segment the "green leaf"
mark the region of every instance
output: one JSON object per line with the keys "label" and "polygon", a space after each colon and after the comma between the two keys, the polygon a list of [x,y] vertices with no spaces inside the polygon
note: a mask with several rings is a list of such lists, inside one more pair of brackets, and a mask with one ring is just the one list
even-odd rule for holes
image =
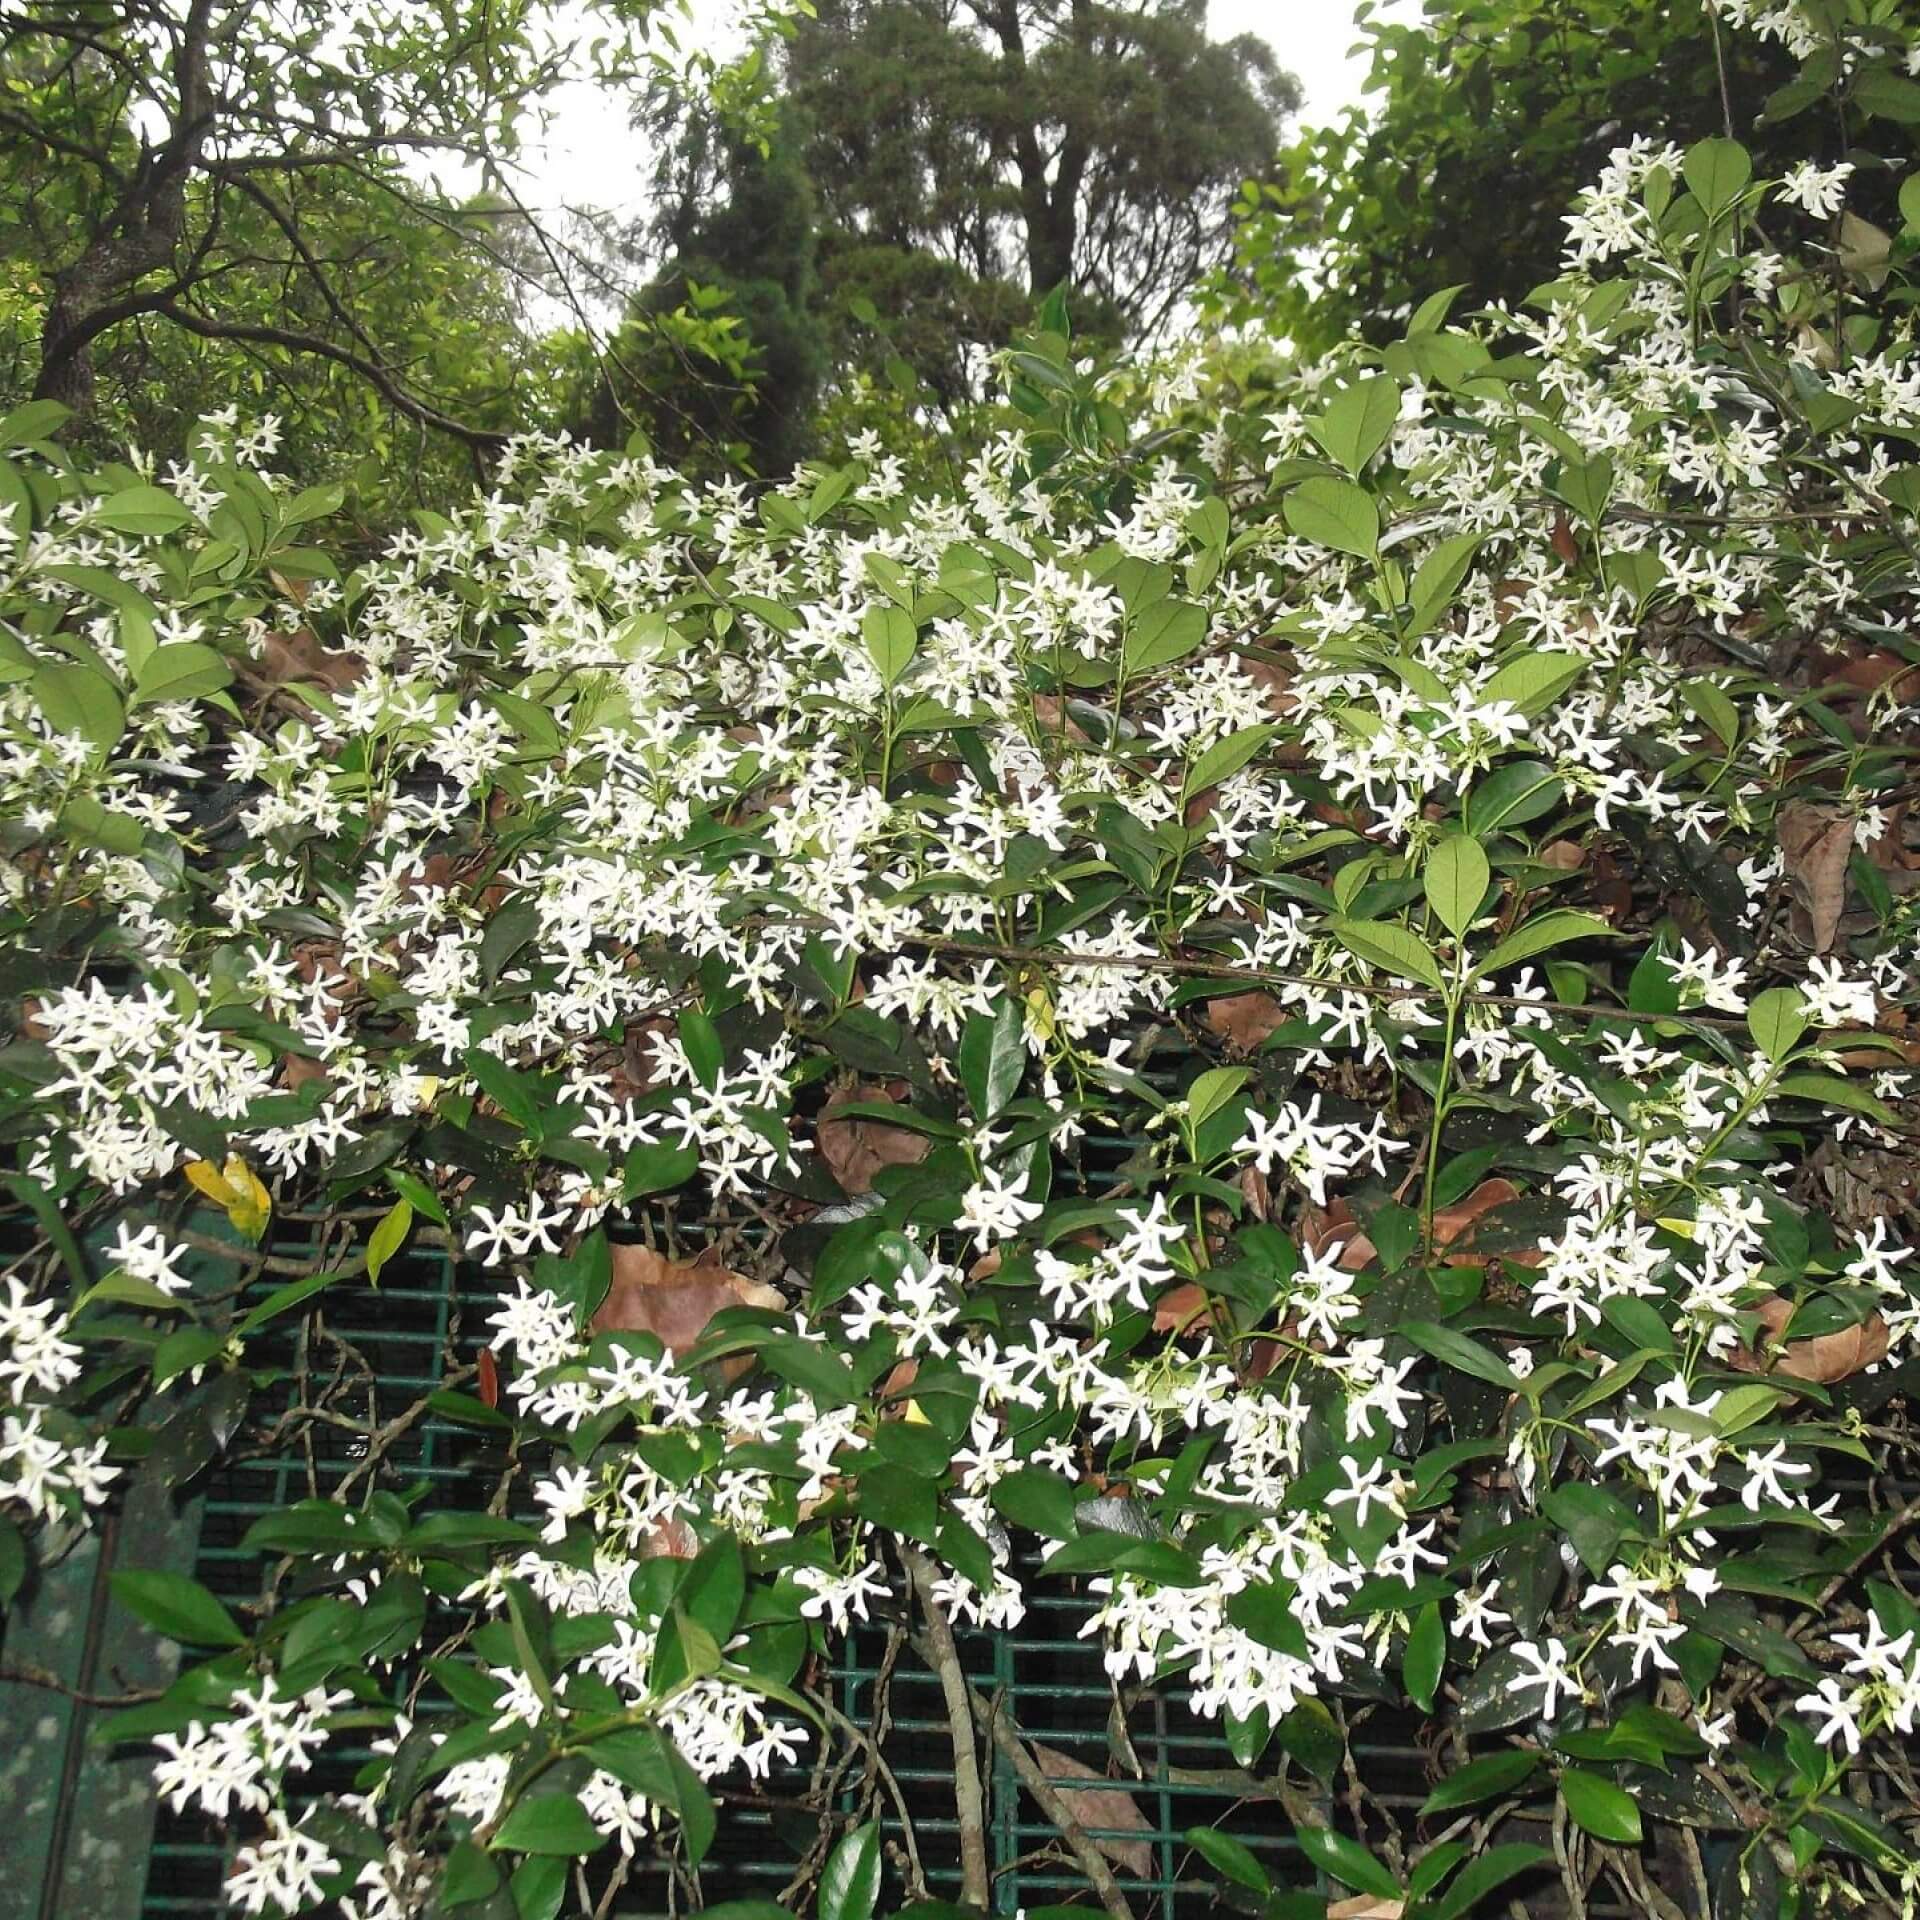
{"label": "green leaf", "polygon": [[382,1169],[383,1177],[415,1210],[443,1228],[450,1224],[443,1206],[431,1187],[416,1175],[402,1168],[389,1166]]}
{"label": "green leaf", "polygon": [[194,699],[224,689],[233,680],[233,670],[227,659],[210,647],[197,643],[186,642],[158,645],[141,664],[134,677],[133,706]]}
{"label": "green leaf", "polygon": [[471,1841],[462,1840],[456,1843],[448,1855],[440,1880],[440,1904],[454,1910],[490,1899],[499,1891],[501,1883],[499,1869],[488,1855]]}
{"label": "green leaf", "polygon": [[1191,1827],[1183,1834],[1187,1844],[1229,1880],[1264,1899],[1272,1891],[1271,1880],[1257,1858],[1245,1844],[1229,1835],[1212,1828]]}
{"label": "green leaf", "polygon": [[723,1647],[734,1631],[745,1596],[745,1574],[738,1540],[730,1533],[723,1533],[698,1553],[683,1578],[675,1599],[690,1618],[706,1630],[718,1647]]}
{"label": "green leaf", "polygon": [[871,1920],[878,1898],[882,1866],[879,1822],[871,1821],[847,1834],[832,1851],[822,1875],[818,1908],[819,1920]]}
{"label": "green leaf", "polygon": [[991,1488],[992,1505],[1010,1521],[1046,1537],[1065,1540],[1076,1535],[1075,1501],[1071,1486],[1054,1470],[1038,1467],[1024,1467],[1002,1477]]}
{"label": "green leaf", "polygon": [[1440,841],[1430,853],[1423,874],[1424,893],[1436,914],[1456,939],[1464,939],[1485,898],[1491,877],[1490,864],[1478,841],[1463,833],[1455,833]]}
{"label": "green leaf", "polygon": [[677,1188],[690,1179],[699,1167],[698,1150],[689,1145],[637,1142],[629,1152],[623,1168],[622,1197],[628,1201]]}
{"label": "green leaf", "polygon": [[1582,1768],[1568,1768],[1561,1776],[1560,1789],[1569,1813],[1577,1825],[1596,1838],[1617,1844],[1638,1845],[1643,1837],[1640,1807],[1628,1793],[1601,1775]]}
{"label": "green leaf", "polygon": [[1732,700],[1718,684],[1707,678],[1693,678],[1681,682],[1678,689],[1682,701],[1717,737],[1723,746],[1730,750],[1738,744],[1740,733],[1739,713]]}
{"label": "green leaf", "polygon": [[711,1016],[697,1008],[688,1008],[679,1013],[677,1024],[680,1041],[700,1085],[710,1091],[718,1087],[724,1074],[724,1050]]}
{"label": "green leaf", "polygon": [[31,447],[35,442],[45,440],[71,417],[72,409],[57,401],[45,399],[27,402],[0,417],[0,449],[12,451]]}
{"label": "green leaf", "polygon": [[466,1049],[463,1057],[466,1067],[485,1094],[503,1114],[531,1136],[540,1132],[541,1108],[536,1083],[483,1047],[475,1046]]}
{"label": "green leaf", "polygon": [[1440,540],[1422,559],[1414,573],[1409,593],[1413,638],[1430,631],[1448,611],[1485,536],[1479,533],[1462,533]]}
{"label": "green leaf", "polygon": [[937,1522],[935,1494],[931,1481],[898,1467],[881,1464],[866,1468],[859,1476],[855,1503],[861,1516],[873,1524],[909,1538],[933,1544]]}
{"label": "green leaf", "polygon": [[233,1329],[234,1335],[243,1337],[283,1312],[287,1311],[343,1277],[339,1269],[305,1275],[281,1285],[254,1305]]}
{"label": "green leaf", "polygon": [[1128,674],[1147,672],[1172,663],[1206,642],[1208,623],[1205,610],[1195,603],[1164,597],[1138,612],[1133,621],[1122,652]]}
{"label": "green leaf", "polygon": [[574,1796],[556,1793],[521,1799],[496,1829],[489,1844],[493,1850],[564,1856],[587,1856],[599,1851],[606,1841]]}
{"label": "green leaf", "polygon": [[204,1586],[182,1575],[156,1571],[124,1570],[109,1574],[110,1585],[117,1599],[146,1623],[173,1640],[192,1646],[231,1647],[246,1645],[247,1637],[222,1602]]}
{"label": "green leaf", "polygon": [[1490,678],[1477,696],[1478,705],[1505,701],[1529,718],[1538,716],[1587,673],[1592,663],[1588,656],[1548,650],[1526,652],[1506,662]]}
{"label": "green leaf", "polygon": [[1400,1883],[1368,1850],[1355,1841],[1326,1827],[1299,1827],[1295,1836],[1303,1854],[1326,1874],[1359,1891],[1392,1900],[1402,1892]]}
{"label": "green leaf", "polygon": [[1920,84],[1882,65],[1862,66],[1853,79],[1852,100],[1864,113],[1904,125],[1920,125]]}
{"label": "green leaf", "polygon": [[1188,1111],[1187,1124],[1196,1133],[1209,1118],[1223,1109],[1246,1084],[1250,1076],[1249,1068],[1235,1066],[1210,1068],[1197,1075],[1187,1092],[1186,1101]]}
{"label": "green leaf", "polygon": [[193,516],[178,500],[158,487],[137,484],[111,495],[95,509],[94,522],[117,532],[140,536],[165,536],[191,524]]}
{"label": "green leaf", "polygon": [[1564,798],[1564,784],[1553,768],[1537,760],[1506,762],[1470,790],[1465,809],[1466,830],[1477,837],[1483,837],[1501,828],[1519,826],[1552,811]]}
{"label": "green leaf", "polygon": [[1498,972],[1576,939],[1610,936],[1614,931],[1606,921],[1580,910],[1558,909],[1537,916],[1522,925],[1476,963],[1475,978]]}
{"label": "green leaf", "polygon": [[1552,1851],[1529,1843],[1510,1843],[1494,1847],[1468,1863],[1446,1893],[1425,1910],[1426,1920],[1461,1920],[1475,1909],[1486,1896],[1519,1874],[1554,1863]]}
{"label": "green leaf", "polygon": [[867,652],[884,686],[890,690],[899,680],[914,657],[918,642],[917,628],[911,615],[896,604],[868,606],[862,621],[862,639]]}
{"label": "green leaf", "polygon": [[70,798],[59,814],[56,824],[60,836],[80,844],[100,847],[109,852],[121,855],[138,855],[145,842],[144,831],[138,822],[124,814],[111,811],[91,794],[77,793]]}
{"label": "green leaf", "polygon": [[1805,1099],[1865,1115],[1883,1126],[1898,1128],[1898,1117],[1870,1090],[1831,1074],[1801,1073],[1786,1075],[1775,1083],[1774,1092],[1779,1096]]}
{"label": "green leaf", "polygon": [[1696,143],[1687,151],[1681,168],[1688,188],[1711,215],[1729,210],[1752,179],[1752,164],[1746,149],[1737,141],[1723,137],[1712,137]]}
{"label": "green leaf", "polygon": [[1748,1009],[1747,1026],[1755,1045],[1770,1061],[1778,1062],[1784,1059],[1807,1030],[1810,1024],[1804,1001],[1798,990],[1779,986],[1757,996]]}
{"label": "green leaf", "polygon": [[12,1521],[0,1515],[0,1610],[9,1607],[24,1584],[30,1564],[23,1535]]}
{"label": "green leaf", "polygon": [[1397,382],[1387,375],[1375,375],[1360,380],[1336,394],[1319,415],[1308,420],[1308,431],[1331,459],[1357,477],[1392,432],[1399,410],[1400,394]]}
{"label": "green leaf", "polygon": [[1536,1751],[1511,1749],[1476,1760],[1444,1777],[1436,1786],[1418,1810],[1421,1818],[1506,1795],[1525,1782],[1538,1768],[1540,1757]]}
{"label": "green leaf", "polygon": [[1589,1574],[1602,1574],[1615,1560],[1620,1541],[1639,1525],[1632,1510],[1603,1488],[1585,1482],[1567,1481],[1551,1490],[1542,1503],[1544,1511],[1572,1545]]}
{"label": "green leaf", "polygon": [[1510,1366],[1490,1348],[1458,1330],[1438,1323],[1415,1319],[1400,1323],[1394,1330],[1432,1356],[1458,1371],[1513,1392],[1519,1391],[1521,1382]]}
{"label": "green leaf", "polygon": [[1222,782],[1246,765],[1279,730],[1275,724],[1260,724],[1235,731],[1205,750],[1189,765],[1183,785],[1183,799],[1188,799]]}
{"label": "green leaf", "polygon": [[1283,498],[1283,513],[1288,528],[1301,539],[1358,557],[1371,559],[1378,551],[1380,528],[1378,509],[1371,495],[1350,481],[1317,474],[1299,482]]}
{"label": "green leaf", "polygon": [[413,1205],[404,1196],[396,1201],[376,1225],[369,1239],[366,1260],[366,1269],[370,1284],[376,1284],[385,1265],[404,1244],[410,1231],[413,1218]]}
{"label": "green leaf", "polygon": [[1446,1630],[1438,1602],[1434,1600],[1423,1607],[1413,1623],[1402,1664],[1402,1674],[1409,1696],[1424,1714],[1432,1711],[1445,1661],[1447,1642]]}
{"label": "green leaf", "polygon": [[1902,184],[1898,199],[1898,206],[1907,232],[1920,232],[1920,171],[1910,175]]}
{"label": "green leaf", "polygon": [[1415,935],[1395,923],[1342,920],[1330,922],[1327,930],[1353,953],[1377,967],[1402,978],[1414,980],[1437,991],[1444,991],[1444,983],[1435,957]]}
{"label": "green leaf", "polygon": [[103,756],[117,744],[125,729],[125,708],[118,689],[98,671],[77,661],[58,661],[38,666],[29,687],[45,718],[56,733],[83,738]]}
{"label": "green leaf", "polygon": [[1028,1062],[1021,1005],[1010,990],[996,999],[991,1013],[971,1015],[962,1032],[955,1062],[977,1122],[984,1126],[998,1116],[1016,1091]]}

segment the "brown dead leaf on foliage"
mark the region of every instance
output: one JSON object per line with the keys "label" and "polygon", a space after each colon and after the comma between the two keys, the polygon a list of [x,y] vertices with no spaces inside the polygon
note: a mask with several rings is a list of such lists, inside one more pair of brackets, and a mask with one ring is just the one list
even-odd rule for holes
{"label": "brown dead leaf on foliage", "polygon": [[676,1356],[697,1344],[715,1313],[741,1305],[780,1311],[787,1303],[776,1289],[726,1269],[710,1245],[692,1262],[672,1261],[638,1244],[617,1244],[612,1249],[613,1277],[606,1298],[591,1320],[593,1332],[640,1331],[654,1334]]}
{"label": "brown dead leaf on foliage", "polygon": [[[1485,1267],[1495,1258],[1512,1264],[1538,1266],[1542,1257],[1536,1250],[1504,1251],[1493,1255],[1471,1252],[1471,1229],[1482,1216],[1521,1197],[1513,1182],[1498,1177],[1485,1180],[1460,1200],[1436,1210],[1433,1218],[1435,1250],[1446,1250],[1446,1265]],[[1361,1272],[1377,1255],[1377,1248],[1355,1220],[1345,1201],[1336,1197],[1326,1209],[1309,1208],[1302,1222],[1302,1240],[1308,1252],[1316,1255],[1330,1246],[1340,1246],[1338,1265],[1342,1271]],[[1454,1248],[1464,1236],[1467,1246]]]}
{"label": "brown dead leaf on foliage", "polygon": [[1216,996],[1208,1001],[1204,1018],[1207,1028],[1226,1042],[1230,1052],[1249,1054],[1257,1050],[1270,1034],[1287,1020],[1288,1014],[1278,1001],[1262,991]]}
{"label": "brown dead leaf on foliage", "polygon": [[1298,709],[1298,699],[1293,691],[1294,675],[1284,667],[1276,663],[1242,654],[1236,659],[1237,670],[1260,688],[1266,707],[1276,720],[1292,719]]}
{"label": "brown dead leaf on foliage", "polygon": [[[1130,1839],[1121,1836],[1133,1833],[1150,1836],[1154,1830],[1129,1793],[1109,1787],[1079,1788],[1056,1784],[1057,1795],[1072,1819],[1085,1830],[1090,1841],[1113,1865],[1145,1879],[1151,1872],[1152,1858],[1149,1838]],[[1107,1776],[1052,1748],[1036,1742],[1029,1747],[1042,1772],[1055,1783],[1073,1780],[1106,1781]],[[1095,1829],[1116,1830],[1110,1837]]]}
{"label": "brown dead leaf on foliage", "polygon": [[1794,1310],[1792,1302],[1776,1294],[1760,1302],[1755,1310],[1763,1326],[1758,1348],[1740,1348],[1728,1357],[1727,1364],[1735,1370],[1796,1379],[1818,1384],[1830,1384],[1849,1378],[1886,1357],[1890,1340],[1886,1321],[1876,1312],[1858,1326],[1823,1335],[1776,1344],[1777,1336],[1788,1327]]}
{"label": "brown dead leaf on foliage", "polygon": [[1037,693],[1032,696],[1032,705],[1037,724],[1042,731],[1058,733],[1073,742],[1083,744],[1088,742],[1090,737],[1067,710],[1066,702],[1056,695]]}
{"label": "brown dead leaf on foliage", "polygon": [[1885,649],[1872,649],[1859,654],[1843,653],[1824,656],[1822,667],[1832,678],[1851,688],[1871,694],[1893,683],[1889,690],[1889,699],[1900,704],[1910,703],[1920,680],[1920,667]]}
{"label": "brown dead leaf on foliage", "polygon": [[1240,1170],[1237,1183],[1252,1219],[1263,1221],[1272,1216],[1271,1191],[1268,1179],[1255,1164],[1250,1162]]}
{"label": "brown dead leaf on foliage", "polygon": [[856,1195],[873,1191],[875,1175],[884,1167],[917,1164],[926,1157],[931,1144],[925,1135],[862,1117],[836,1118],[838,1111],[854,1103],[902,1104],[884,1085],[859,1085],[835,1094],[826,1102],[815,1128],[819,1155],[846,1193]]}
{"label": "brown dead leaf on foliage", "polygon": [[1402,1920],[1405,1910],[1405,1902],[1398,1898],[1361,1894],[1329,1905],[1326,1911],[1326,1920]]}
{"label": "brown dead leaf on foliage", "polygon": [[291,633],[273,632],[263,642],[259,658],[243,668],[244,677],[262,691],[272,691],[290,684],[308,684],[339,694],[358,682],[367,672],[367,661],[355,652],[327,648],[311,629],[302,627]]}
{"label": "brown dead leaf on foliage", "polygon": [[1835,942],[1846,899],[1848,869],[1855,841],[1853,816],[1837,808],[1807,801],[1789,801],[1781,806],[1776,817],[1776,831],[1790,885],[1806,918],[1808,943],[1814,953],[1829,953]]}
{"label": "brown dead leaf on foliage", "polygon": [[1205,1290],[1192,1281],[1178,1284],[1159,1296],[1155,1304],[1153,1331],[1162,1333],[1188,1329],[1205,1317],[1209,1298]]}

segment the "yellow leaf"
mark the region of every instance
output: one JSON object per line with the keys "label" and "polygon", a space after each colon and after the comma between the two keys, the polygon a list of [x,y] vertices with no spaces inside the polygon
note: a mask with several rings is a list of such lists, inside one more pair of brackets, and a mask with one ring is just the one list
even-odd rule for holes
{"label": "yellow leaf", "polygon": [[211,1163],[204,1160],[189,1162],[185,1169],[186,1176],[194,1187],[224,1210],[229,1210],[242,1197],[227,1182]]}
{"label": "yellow leaf", "polygon": [[902,1416],[905,1423],[911,1424],[930,1425],[929,1419],[916,1400],[909,1400],[905,1405]]}
{"label": "yellow leaf", "polygon": [[272,1202],[270,1194],[243,1158],[237,1155],[230,1155],[223,1170],[226,1183],[235,1190],[236,1199],[228,1208],[228,1216],[235,1228],[251,1241],[258,1242],[264,1234],[271,1216]]}

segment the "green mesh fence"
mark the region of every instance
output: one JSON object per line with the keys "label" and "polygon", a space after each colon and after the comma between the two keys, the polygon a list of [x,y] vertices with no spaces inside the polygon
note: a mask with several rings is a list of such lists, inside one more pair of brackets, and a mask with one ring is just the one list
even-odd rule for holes
{"label": "green mesh fence", "polygon": [[[295,1315],[260,1358],[284,1373],[257,1402],[251,1425],[273,1436],[273,1408],[291,1408],[322,1384],[352,1378],[356,1389],[329,1402],[355,1424],[300,1422],[279,1447],[243,1448],[212,1471],[202,1494],[194,1574],[221,1596],[244,1602],[259,1593],[264,1561],[238,1544],[255,1518],[298,1499],[434,1482],[436,1503],[481,1508],[493,1495],[508,1464],[502,1439],[422,1412],[377,1460],[369,1460],[366,1433],[417,1407],[483,1345],[493,1293],[488,1273],[431,1256],[390,1265],[377,1292],[357,1288],[322,1297],[321,1337]],[[1171,1916],[1211,1897],[1208,1879],[1181,1836],[1193,1824],[1222,1825],[1277,1861],[1291,1826],[1274,1803],[1242,1798],[1218,1727],[1194,1717],[1178,1687],[1143,1695],[1124,1718],[1138,1777],[1060,1778],[1082,1827],[1114,1848],[1117,1874],[1137,1915]],[[1116,1749],[1114,1697],[1094,1641],[1080,1634],[1092,1604],[1065,1582],[1033,1587],[1028,1618],[1012,1633],[957,1632],[967,1677],[1041,1752],[1105,1775]],[[951,1744],[939,1683],[907,1650],[897,1650],[881,1711],[880,1681],[889,1646],[883,1628],[849,1637],[825,1679],[841,1712],[860,1729],[879,1728],[879,1749],[905,1806],[929,1892],[956,1898],[961,1883]],[[865,1765],[854,1748],[849,1768],[822,1802],[815,1740],[804,1765],[764,1783],[717,1782],[721,1835],[699,1878],[705,1900],[777,1895],[793,1876],[821,1823],[851,1819]],[[1085,1880],[1002,1756],[988,1746],[987,1821],[995,1907],[1002,1912],[1085,1897]],[[197,1816],[178,1818],[158,1810],[141,1915],[215,1914],[230,1846]],[[1378,1796],[1411,1804],[1421,1792],[1418,1753],[1404,1740],[1374,1743]],[[658,1866],[635,1871],[615,1913],[667,1912],[676,1906]],[[894,1895],[905,1897],[903,1824],[889,1792],[879,1802],[894,1860]],[[314,1793],[348,1788],[363,1748],[302,1779]]]}
{"label": "green mesh fence", "polygon": [[[479,1509],[495,1496],[508,1462],[502,1437],[437,1419],[424,1401],[483,1345],[495,1282],[483,1269],[415,1255],[390,1265],[377,1292],[358,1286],[321,1296],[318,1321],[289,1315],[257,1358],[278,1374],[256,1398],[246,1440],[207,1475],[172,1531],[117,1539],[124,1562],[179,1565],[233,1601],[258,1595],[265,1563],[238,1545],[253,1520],[296,1499],[433,1483],[436,1504]],[[1029,1614],[1015,1632],[956,1634],[967,1677],[1050,1766],[1076,1762],[1096,1778],[1056,1776],[1081,1826],[1110,1843],[1120,1886],[1138,1920],[1190,1920],[1215,1909],[1217,1881],[1183,1839],[1195,1825],[1228,1830],[1300,1885],[1290,1814],[1236,1768],[1217,1724],[1194,1716],[1178,1684],[1127,1692],[1123,1711],[1085,1626],[1091,1603],[1075,1582],[1029,1582]],[[906,1898],[906,1829],[932,1895],[953,1899],[961,1884],[951,1744],[939,1682],[880,1624],[852,1635],[817,1682],[854,1726],[873,1732],[890,1779],[875,1801],[889,1843],[890,1903]],[[856,1744],[827,1742],[841,1770],[823,1775],[817,1739],[802,1765],[764,1783],[718,1781],[721,1834],[695,1888],[669,1886],[658,1862],[638,1866],[612,1912],[623,1917],[684,1911],[691,1902],[780,1894],[822,1831],[855,1818],[867,1764]],[[202,1821],[123,1806],[112,1857],[48,1876],[24,1894],[0,1875],[0,1916],[53,1920],[217,1914],[232,1842]],[[993,1906],[1001,1913],[1069,1901],[1090,1904],[1084,1878],[996,1748],[983,1742]],[[33,1697],[34,1726],[59,1718],[68,1758],[61,1776],[38,1781],[36,1806],[63,1798],[33,1845],[83,1849],[96,1836],[99,1782],[145,1782],[145,1759],[129,1753],[109,1771],[84,1751],[85,1709]],[[1432,1776],[1414,1717],[1349,1706],[1351,1745],[1375,1829],[1382,1813],[1410,1826]],[[73,1681],[103,1690],[165,1682],[152,1650],[105,1640],[111,1613],[98,1606],[74,1627]],[[302,1781],[313,1793],[348,1790],[366,1750],[336,1756]],[[274,1422],[329,1383],[329,1421]],[[1529,1915],[1562,1911],[1554,1886],[1519,1885]],[[1915,1489],[1862,1481],[1844,1486],[1846,1498],[1897,1500]],[[1345,1777],[1324,1806],[1338,1826],[1353,1826]],[[414,1415],[374,1459],[368,1434]],[[115,1873],[123,1896],[109,1902],[74,1890],[98,1885]],[[1622,1911],[1601,1887],[1587,1905],[1591,1920]],[[281,1276],[265,1275],[248,1297],[265,1295]]]}

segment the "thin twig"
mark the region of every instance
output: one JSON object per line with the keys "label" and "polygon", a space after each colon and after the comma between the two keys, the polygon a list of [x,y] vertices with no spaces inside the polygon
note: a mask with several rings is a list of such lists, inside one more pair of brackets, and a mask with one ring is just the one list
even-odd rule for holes
{"label": "thin twig", "polygon": [[115,1695],[96,1693],[70,1686],[49,1670],[28,1663],[0,1662],[0,1682],[27,1686],[58,1693],[83,1706],[107,1709],[116,1709],[160,1699],[165,1689],[138,1689]]}

